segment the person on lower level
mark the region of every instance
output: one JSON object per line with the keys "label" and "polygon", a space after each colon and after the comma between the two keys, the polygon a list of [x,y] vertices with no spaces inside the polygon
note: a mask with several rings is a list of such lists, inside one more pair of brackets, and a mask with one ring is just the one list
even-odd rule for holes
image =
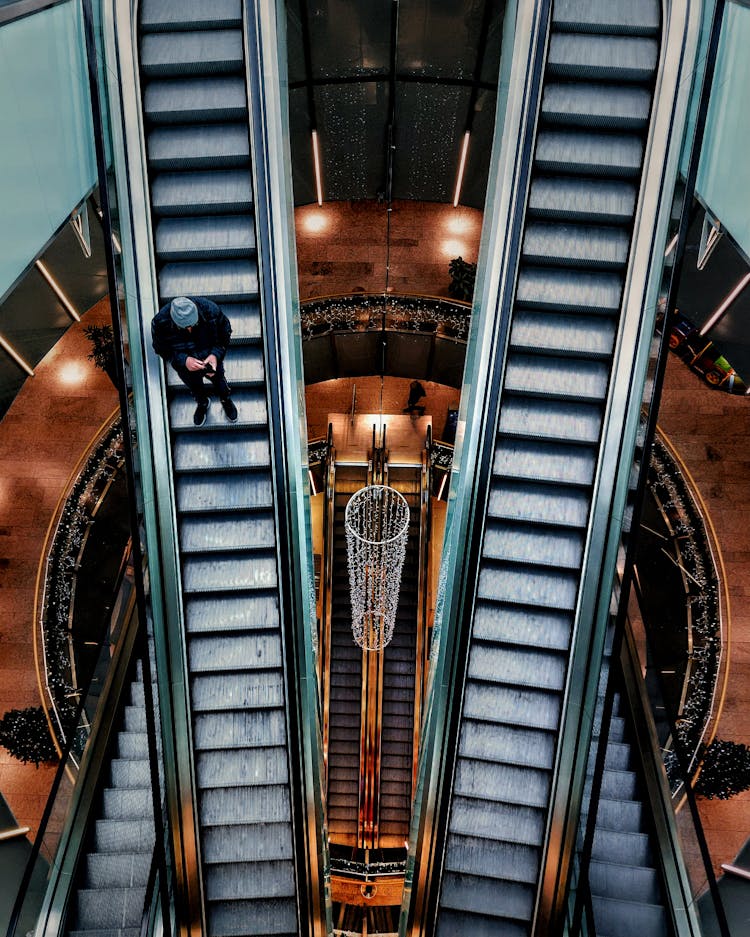
{"label": "person on lower level", "polygon": [[155,352],[172,366],[194,397],[196,404],[193,422],[197,427],[204,424],[210,403],[204,378],[208,379],[216,390],[227,418],[234,423],[237,419],[237,409],[230,396],[230,389],[226,381],[223,362],[230,340],[232,330],[230,321],[215,302],[201,297],[178,296],[161,308],[152,321],[152,341]]}
{"label": "person on lower level", "polygon": [[420,400],[426,397],[426,393],[422,384],[417,380],[412,380],[410,386],[409,394],[406,406],[402,412],[412,414],[416,411],[420,415],[424,415],[426,406],[418,404]]}

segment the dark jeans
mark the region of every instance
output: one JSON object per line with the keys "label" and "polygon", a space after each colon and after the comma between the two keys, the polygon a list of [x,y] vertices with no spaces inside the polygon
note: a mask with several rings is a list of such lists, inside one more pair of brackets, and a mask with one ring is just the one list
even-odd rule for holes
{"label": "dark jeans", "polygon": [[175,369],[183,382],[189,389],[198,403],[206,403],[208,400],[207,387],[204,382],[204,378],[210,381],[221,399],[229,398],[230,390],[225,378],[223,362],[219,361],[215,373],[210,376],[202,371],[190,371],[184,367],[179,367]]}

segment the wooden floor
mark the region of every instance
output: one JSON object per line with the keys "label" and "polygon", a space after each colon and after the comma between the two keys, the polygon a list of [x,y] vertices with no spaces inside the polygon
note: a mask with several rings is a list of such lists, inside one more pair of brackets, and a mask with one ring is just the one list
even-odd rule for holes
{"label": "wooden floor", "polygon": [[[35,378],[28,379],[0,425],[0,505],[2,509],[0,560],[0,711],[39,704],[39,693],[31,638],[36,576],[47,528],[74,465],[118,400],[108,379],[85,359],[88,349],[82,325],[107,321],[107,305],[103,301],[86,315],[82,324],[73,326],[38,366]],[[719,737],[750,743],[750,522],[750,401],[710,389],[674,358],[670,358],[660,424],[690,469],[715,524],[727,571],[731,608],[731,641],[728,685],[718,725]],[[386,290],[446,296],[448,260],[460,254],[471,262],[477,260],[480,212],[437,205],[395,204],[391,220],[391,251],[387,257],[384,244],[388,220],[384,205],[347,203],[342,205],[308,206],[298,211],[300,298],[339,293]],[[307,390],[309,438],[325,435],[328,413],[348,411],[355,382],[360,412],[400,414],[408,395],[408,379],[357,378],[323,382]],[[36,828],[52,776],[51,769],[22,766],[0,749],[0,787],[19,823]],[[700,802],[715,865],[732,860],[750,833],[750,792],[726,801]],[[423,402],[439,439],[448,409],[458,404],[459,390],[423,382],[428,396]]]}

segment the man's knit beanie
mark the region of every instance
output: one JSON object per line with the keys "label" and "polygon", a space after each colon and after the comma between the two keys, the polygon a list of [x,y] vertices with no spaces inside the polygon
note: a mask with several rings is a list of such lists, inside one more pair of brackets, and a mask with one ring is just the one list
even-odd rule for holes
{"label": "man's knit beanie", "polygon": [[195,303],[191,299],[181,296],[173,299],[170,306],[170,314],[173,321],[179,328],[185,328],[196,325],[198,319],[198,310]]}

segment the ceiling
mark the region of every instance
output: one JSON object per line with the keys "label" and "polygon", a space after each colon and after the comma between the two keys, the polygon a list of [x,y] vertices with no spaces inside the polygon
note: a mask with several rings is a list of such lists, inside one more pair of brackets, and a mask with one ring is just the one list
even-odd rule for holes
{"label": "ceiling", "polygon": [[316,201],[311,131],[317,129],[321,156],[323,199],[330,200],[389,198],[452,202],[464,133],[471,130],[461,203],[482,209],[493,134],[505,0],[287,0],[287,41],[290,93],[290,124],[295,201],[297,205]]}

